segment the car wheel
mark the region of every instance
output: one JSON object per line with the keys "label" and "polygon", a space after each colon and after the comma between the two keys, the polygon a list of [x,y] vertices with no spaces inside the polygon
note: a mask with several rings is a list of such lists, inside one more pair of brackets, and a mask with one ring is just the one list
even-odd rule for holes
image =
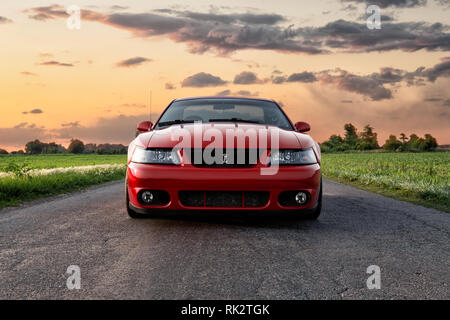
{"label": "car wheel", "polygon": [[138,213],[131,209],[130,209],[129,205],[129,201],[128,190],[127,184],[125,184],[126,203],[126,209],[129,216],[134,219],[142,218],[143,216],[143,215]]}
{"label": "car wheel", "polygon": [[322,178],[321,176],[320,184],[319,197],[316,209],[312,212],[307,214],[306,217],[307,219],[312,220],[317,220],[321,213],[322,203]]}

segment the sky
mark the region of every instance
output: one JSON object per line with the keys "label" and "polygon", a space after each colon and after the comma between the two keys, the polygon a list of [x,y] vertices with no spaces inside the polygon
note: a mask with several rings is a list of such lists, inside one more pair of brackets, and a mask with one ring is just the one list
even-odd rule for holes
{"label": "sky", "polygon": [[[450,26],[450,0],[285,0],[173,1],[103,1],[58,1],[3,0],[0,5],[0,147],[9,151],[23,149],[26,142],[36,139],[47,142],[54,141],[67,146],[71,138],[78,138],[87,143],[122,143],[126,145],[133,139],[137,122],[155,119],[174,98],[213,95],[246,96],[272,99],[280,103],[293,122],[306,120],[312,127],[310,135],[320,143],[333,134],[343,134],[343,125],[350,122],[360,129],[369,124],[376,129],[380,145],[392,134],[431,133],[442,144],[450,144]],[[381,15],[380,29],[368,28],[367,19],[374,14],[365,12],[370,5],[377,5]],[[71,18],[67,12],[70,5],[81,9],[80,28],[69,28]]]}

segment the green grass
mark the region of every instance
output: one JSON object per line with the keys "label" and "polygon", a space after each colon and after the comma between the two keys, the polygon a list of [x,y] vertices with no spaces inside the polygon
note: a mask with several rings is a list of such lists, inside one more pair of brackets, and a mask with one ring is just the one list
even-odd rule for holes
{"label": "green grass", "polygon": [[450,152],[410,153],[362,153],[326,153],[322,155],[322,167],[324,177],[359,187],[363,189],[378,193],[395,198],[438,209],[450,213]]}
{"label": "green grass", "polygon": [[72,154],[53,154],[49,155],[0,155],[0,172],[5,170],[6,167],[11,163],[13,163],[21,165],[26,164],[26,166],[32,169],[57,168],[104,164],[115,164],[126,163],[127,155],[109,155],[87,154],[78,155]]}
{"label": "green grass", "polygon": [[[85,188],[89,186],[115,180],[121,179],[125,177],[126,160],[126,155],[75,155],[66,154],[62,155],[35,155],[31,156],[15,155],[0,156],[0,172],[5,171],[11,172],[12,174],[0,176],[0,208],[17,205],[24,201],[28,201],[43,197],[66,193]],[[84,171],[78,171],[58,172],[42,175],[31,174],[30,169],[41,169],[96,165],[100,164],[124,164],[120,167],[95,168]]]}

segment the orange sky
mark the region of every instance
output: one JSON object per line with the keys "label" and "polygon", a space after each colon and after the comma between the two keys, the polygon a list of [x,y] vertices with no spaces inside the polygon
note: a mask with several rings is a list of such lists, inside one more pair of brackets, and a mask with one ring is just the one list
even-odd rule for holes
{"label": "orange sky", "polygon": [[[55,7],[48,1],[8,1],[1,2],[0,25],[1,65],[0,88],[0,147],[9,150],[22,149],[26,142],[34,138],[66,144],[73,137],[89,142],[127,143],[133,138],[136,122],[148,119],[150,95],[152,91],[152,113],[158,114],[174,98],[217,94],[226,90],[233,95],[246,94],[280,101],[293,121],[308,121],[311,125],[313,138],[321,142],[334,133],[342,133],[343,124],[350,121],[360,128],[369,123],[375,127],[381,145],[390,133],[432,133],[442,145],[450,143],[449,110],[449,8],[434,0],[429,0],[427,6],[391,6],[381,9],[381,13],[392,18],[383,22],[380,30],[365,30],[366,6],[359,1],[276,1],[228,1],[225,7],[219,2],[204,1],[151,3],[147,1],[78,1],[77,5],[82,9],[81,28],[73,31],[67,28],[65,9],[75,1],[59,1]],[[200,73],[205,73],[222,80],[193,86],[182,86],[183,80]],[[244,84],[233,83],[235,76],[244,71],[253,73],[257,79]],[[381,72],[389,66],[393,72]],[[282,83],[273,83],[278,76]]]}

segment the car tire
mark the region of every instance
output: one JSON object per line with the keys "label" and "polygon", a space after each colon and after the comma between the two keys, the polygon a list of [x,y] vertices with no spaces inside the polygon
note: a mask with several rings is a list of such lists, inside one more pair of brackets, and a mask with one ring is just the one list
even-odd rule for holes
{"label": "car tire", "polygon": [[309,220],[317,220],[321,213],[322,205],[322,178],[321,176],[320,183],[319,197],[317,205],[314,211],[307,214],[306,217]]}
{"label": "car tire", "polygon": [[127,184],[125,184],[125,188],[126,202],[126,209],[129,216],[130,217],[134,219],[138,219],[143,217],[143,215],[139,213],[136,212],[129,207],[129,203],[128,188]]}

